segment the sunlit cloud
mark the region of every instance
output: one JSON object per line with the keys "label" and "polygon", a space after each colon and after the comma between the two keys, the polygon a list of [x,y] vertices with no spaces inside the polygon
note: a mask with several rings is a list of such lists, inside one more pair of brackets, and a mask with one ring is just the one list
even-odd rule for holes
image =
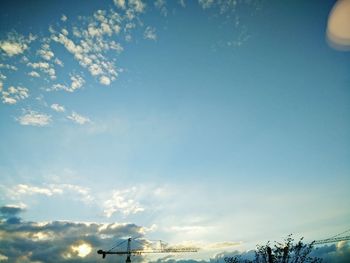
{"label": "sunlit cloud", "polygon": [[52,109],[57,112],[65,112],[65,107],[61,105],[54,103],[56,104],[52,104],[51,106],[51,110]]}
{"label": "sunlit cloud", "polygon": [[50,48],[49,44],[45,43],[41,46],[43,47],[37,52],[38,54],[39,55],[45,60],[49,61],[50,60],[54,57],[54,54]]}
{"label": "sunlit cloud", "polygon": [[9,198],[15,199],[20,201],[24,201],[26,196],[40,195],[44,196],[51,197],[58,195],[62,196],[63,194],[76,197],[72,198],[82,201],[84,203],[90,203],[94,201],[94,198],[91,193],[89,188],[78,185],[70,184],[48,184],[40,186],[33,185],[27,184],[19,184],[12,187],[7,187],[7,194]]}
{"label": "sunlit cloud", "polygon": [[64,22],[65,22],[69,19],[68,18],[66,15],[62,15],[61,17],[61,21]]}
{"label": "sunlit cloud", "polygon": [[8,257],[2,254],[0,254],[0,261],[6,261],[4,262],[8,261]]}
{"label": "sunlit cloud", "polygon": [[141,227],[134,224],[120,223],[114,223],[108,224],[88,222],[59,221],[41,222],[25,221],[20,218],[15,219],[14,216],[18,216],[19,212],[3,214],[3,211],[7,212],[8,206],[0,207],[0,218],[4,218],[7,220],[0,220],[0,230],[1,246],[0,261],[9,262],[46,262],[50,263],[73,262],[86,262],[90,263],[100,261],[100,257],[95,251],[98,249],[107,249],[116,242],[120,242],[126,236],[141,236]]}
{"label": "sunlit cloud", "polygon": [[47,62],[33,62],[35,63],[30,62],[26,64],[28,65],[26,66],[33,68],[31,69],[36,69],[48,75],[49,75],[50,79],[55,80],[56,78],[56,72],[52,65]]}
{"label": "sunlit cloud", "polygon": [[80,257],[83,258],[90,254],[92,250],[92,248],[90,244],[83,241],[79,241],[78,243],[71,246],[70,248],[72,251],[72,252],[77,254],[79,258]]}
{"label": "sunlit cloud", "polygon": [[113,0],[114,4],[118,7],[124,9],[125,9],[126,5],[126,1],[124,0]]}
{"label": "sunlit cloud", "polygon": [[37,38],[34,35],[30,34],[27,38],[15,32],[12,32],[7,35],[7,39],[5,40],[0,41],[0,50],[5,54],[10,57],[22,54],[29,48],[29,44]]}
{"label": "sunlit cloud", "polygon": [[146,4],[141,0],[129,0],[128,3],[129,7],[133,9],[134,10],[139,13],[143,12],[146,6]]}
{"label": "sunlit cloud", "polygon": [[75,112],[72,112],[72,114],[66,117],[69,119],[78,124],[83,125],[89,123],[91,123],[91,120],[87,117],[81,115]]}
{"label": "sunlit cloud", "polygon": [[16,104],[18,101],[23,100],[29,97],[29,91],[27,88],[21,87],[14,87],[12,86],[7,89],[0,89],[1,94],[2,96],[2,100],[4,104]]}
{"label": "sunlit cloud", "polygon": [[32,71],[28,73],[29,76],[38,78],[39,76],[40,78],[40,74],[39,73],[35,71]]}
{"label": "sunlit cloud", "polygon": [[111,198],[105,201],[104,204],[104,213],[106,217],[110,217],[115,213],[120,213],[124,215],[135,214],[141,212],[145,210],[134,198],[135,198],[135,193],[136,189],[134,188],[133,188],[121,191],[114,191]]}
{"label": "sunlit cloud", "polygon": [[30,110],[26,110],[23,115],[17,118],[17,121],[22,125],[28,125],[41,127],[49,125],[51,122],[51,116],[46,114]]}
{"label": "sunlit cloud", "polygon": [[71,82],[72,83],[68,86],[64,84],[55,84],[50,88],[46,90],[48,91],[58,91],[62,90],[71,93],[76,91],[77,90],[82,88],[85,82],[85,80],[79,75],[72,75],[70,76]]}

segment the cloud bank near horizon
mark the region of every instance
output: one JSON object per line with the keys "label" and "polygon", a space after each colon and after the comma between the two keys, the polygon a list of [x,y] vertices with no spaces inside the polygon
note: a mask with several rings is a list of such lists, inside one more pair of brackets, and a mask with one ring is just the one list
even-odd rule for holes
{"label": "cloud bank near horizon", "polygon": [[[38,222],[25,221],[19,215],[26,209],[22,206],[10,205],[0,207],[0,262],[23,262],[34,263],[45,262],[50,263],[77,262],[94,262],[102,260],[96,252],[99,249],[106,249],[124,240],[128,237],[140,237],[144,238],[147,229],[141,226],[129,223],[105,223],[62,221]],[[243,253],[236,250],[231,252],[222,252],[215,255],[211,258],[207,260],[193,260],[176,258],[172,255],[163,256],[156,260],[151,261],[142,256],[133,257],[133,262],[145,262],[158,263],[162,262],[175,263],[199,263],[224,262],[224,257],[233,257],[238,256],[243,259],[252,259],[255,251],[251,250]],[[340,242],[336,244],[328,245],[316,248],[311,255],[323,258],[326,263],[345,263],[350,261],[350,247],[349,242]],[[113,262],[116,257],[110,256],[103,262]]]}

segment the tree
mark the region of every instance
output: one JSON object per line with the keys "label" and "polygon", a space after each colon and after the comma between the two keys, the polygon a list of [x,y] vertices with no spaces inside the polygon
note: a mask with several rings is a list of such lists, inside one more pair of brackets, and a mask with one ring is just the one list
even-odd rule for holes
{"label": "tree", "polygon": [[314,242],[307,244],[303,243],[303,237],[295,244],[294,240],[290,234],[284,241],[283,243],[276,242],[271,249],[270,241],[265,245],[258,245],[255,251],[255,260],[250,260],[242,259],[238,256],[234,257],[227,257],[224,259],[226,263],[318,263],[322,262],[322,259],[315,257],[311,257],[310,254],[312,251],[314,246]]}

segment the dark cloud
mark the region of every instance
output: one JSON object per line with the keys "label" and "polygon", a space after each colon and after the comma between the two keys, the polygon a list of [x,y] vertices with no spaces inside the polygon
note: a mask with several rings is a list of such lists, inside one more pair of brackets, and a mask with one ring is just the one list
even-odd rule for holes
{"label": "dark cloud", "polygon": [[[17,217],[12,217],[19,214],[20,210],[6,207],[0,210],[3,216],[6,214],[9,217],[0,221],[0,254],[8,258],[7,262],[42,262],[53,263],[68,262],[73,263],[84,262],[88,263],[102,261],[102,257],[95,252],[99,249],[108,249],[114,244],[131,236],[140,236],[143,230],[142,227],[132,224],[106,224],[57,221],[43,223],[35,222],[22,221]],[[116,256],[111,256],[106,258],[103,262],[116,262]],[[77,249],[81,245],[85,245],[85,250],[81,252]],[[84,253],[86,249],[91,250],[86,256],[82,257]],[[143,259],[141,257],[137,257],[134,263]]]}
{"label": "dark cloud", "polygon": [[17,206],[6,205],[8,206],[4,206],[0,207],[0,219],[5,220],[7,224],[18,224],[22,221],[21,220],[17,215],[18,215],[25,210],[21,207]]}
{"label": "dark cloud", "polygon": [[350,262],[350,246],[349,242],[345,241],[341,241],[336,244],[322,246],[315,249],[313,253],[313,256],[315,256],[319,257],[323,259],[323,263],[346,263]]}
{"label": "dark cloud", "polygon": [[23,208],[18,206],[14,206],[8,205],[9,206],[4,206],[0,207],[0,215],[3,217],[7,217],[5,218],[16,216],[24,210]]}

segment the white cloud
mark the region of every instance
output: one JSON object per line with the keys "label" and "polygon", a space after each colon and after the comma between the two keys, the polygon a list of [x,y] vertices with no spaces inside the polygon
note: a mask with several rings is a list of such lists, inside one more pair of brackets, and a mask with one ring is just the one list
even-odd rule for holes
{"label": "white cloud", "polygon": [[62,192],[61,190],[45,188],[43,187],[32,186],[23,184],[19,184],[13,189],[14,193],[17,193],[17,195],[28,195],[39,194],[49,196],[51,196],[55,194],[61,194]]}
{"label": "white cloud", "polygon": [[129,0],[128,3],[130,8],[131,8],[137,12],[139,13],[143,12],[146,6],[142,1],[143,0]]}
{"label": "white cloud", "polygon": [[167,16],[168,10],[167,12],[166,4],[165,0],[156,0],[154,3],[155,7],[158,8],[163,16]]}
{"label": "white cloud", "polygon": [[47,89],[47,91],[56,90],[69,90],[70,88],[65,85],[61,84],[55,84],[49,89]]}
{"label": "white cloud", "polygon": [[148,26],[148,28],[147,26],[144,32],[144,37],[145,39],[156,40],[157,38],[157,36],[155,32],[155,28],[152,28]]}
{"label": "white cloud", "polygon": [[4,42],[0,42],[0,47],[8,56],[12,56],[20,54],[24,52],[28,47],[26,44],[14,43],[16,42],[2,41]]}
{"label": "white cloud", "polygon": [[205,9],[209,8],[213,5],[214,1],[215,0],[198,0],[199,3],[203,9]]}
{"label": "white cloud", "polygon": [[21,100],[25,99],[29,97],[29,91],[27,88],[21,87],[14,87],[12,86],[7,89],[8,90],[4,90],[2,89],[1,91],[3,103],[8,104],[15,104],[20,100]]}
{"label": "white cloud", "polygon": [[40,74],[39,73],[35,71],[32,71],[28,73],[29,76],[34,77],[40,77]]}
{"label": "white cloud", "polygon": [[113,0],[114,4],[118,7],[124,9],[125,9],[126,5],[125,4],[125,0]]}
{"label": "white cloud", "polygon": [[99,81],[100,81],[101,84],[106,85],[110,85],[111,82],[109,78],[105,76],[101,76]]}
{"label": "white cloud", "polygon": [[35,111],[28,110],[16,120],[22,125],[26,125],[37,126],[41,127],[49,125],[51,121],[51,116],[43,113],[39,113]]}
{"label": "white cloud", "polygon": [[45,62],[41,62],[33,63],[30,62],[26,65],[35,69],[40,69],[44,70],[45,68],[45,70],[50,68],[50,67],[49,63]]}
{"label": "white cloud", "polygon": [[118,51],[116,52],[119,53],[120,53],[124,50],[120,43],[114,42],[116,41],[111,41],[110,44],[110,49]]}
{"label": "white cloud", "polygon": [[108,35],[111,36],[113,32],[109,25],[106,23],[101,23],[101,29],[103,33]]}
{"label": "white cloud", "polygon": [[19,70],[18,69],[18,68],[12,65],[6,64],[4,64],[0,63],[0,68],[7,69],[15,71]]}
{"label": "white cloud", "polygon": [[22,35],[20,35],[14,32],[10,32],[12,33],[9,33],[6,40],[0,41],[0,50],[2,50],[6,55],[10,57],[24,53],[24,51],[28,49],[29,48],[29,44],[36,39],[36,37],[30,34],[28,38],[26,38]]}
{"label": "white cloud", "polygon": [[37,69],[49,75],[52,80],[56,79],[56,73],[54,68],[47,62],[39,62],[31,63],[33,62],[28,62],[27,65],[28,66],[34,69]]}
{"label": "white cloud", "polygon": [[134,198],[136,190],[136,188],[133,188],[122,191],[114,191],[112,195],[111,199],[105,201],[104,204],[104,213],[106,217],[110,217],[115,213],[119,212],[126,216],[130,214],[136,214],[136,213],[144,211],[144,209]]}
{"label": "white cloud", "polygon": [[77,75],[73,75],[72,77],[71,75],[71,87],[70,91],[72,92],[76,90],[76,89],[80,89],[83,85],[85,82],[83,78],[81,76]]}
{"label": "white cloud", "polygon": [[36,52],[43,58],[43,59],[48,61],[52,59],[54,57],[54,53],[51,50],[49,44],[46,43],[42,45],[41,49]]}
{"label": "white cloud", "polygon": [[57,112],[65,112],[65,110],[64,106],[57,104],[53,104],[51,105],[51,109],[52,109]]}
{"label": "white cloud", "polygon": [[63,14],[61,17],[61,21],[66,22],[68,18],[67,17],[67,16]]}
{"label": "white cloud", "polygon": [[89,123],[92,121],[87,117],[85,117],[75,112],[72,112],[72,114],[66,117],[69,119],[78,124],[83,125],[87,123]]}
{"label": "white cloud", "polygon": [[68,92],[73,92],[79,89],[84,85],[85,81],[81,76],[77,75],[71,75],[70,80],[71,78],[71,83],[69,87],[65,85],[61,84],[55,84],[50,88],[52,89],[48,89],[48,91],[55,90],[64,90]]}
{"label": "white cloud", "polygon": [[90,193],[90,189],[79,185],[67,184],[52,184],[41,186],[36,186],[25,184],[19,184],[9,189],[8,190],[8,194],[20,200],[22,196],[33,195],[43,195],[47,196],[62,195],[68,195],[85,203],[91,203],[94,199]]}
{"label": "white cloud", "polygon": [[103,73],[102,69],[99,65],[95,64],[92,64],[89,68],[89,70],[91,74],[91,75],[95,76],[99,75]]}
{"label": "white cloud", "polygon": [[123,49],[121,45],[113,40],[108,40],[104,39],[104,35],[111,36],[116,28],[121,29],[118,26],[118,17],[114,17],[112,13],[107,16],[105,11],[99,11],[94,13],[94,19],[88,24],[87,29],[83,29],[73,28],[73,33],[75,37],[80,38],[80,43],[75,43],[65,35],[61,33],[55,34],[52,37],[53,40],[64,45],[68,52],[70,52],[83,68],[87,68],[92,76],[99,76],[104,75],[113,80],[118,76],[114,61],[110,61],[102,54],[109,50],[115,50],[119,53],[123,51]]}
{"label": "white cloud", "polygon": [[65,29],[64,28],[61,30],[62,34],[65,34],[63,35],[68,36],[69,32]]}
{"label": "white cloud", "polygon": [[63,62],[59,59],[57,58],[55,58],[54,63],[62,67],[64,66]]}
{"label": "white cloud", "polygon": [[38,51],[38,53],[42,58],[46,60],[50,60],[55,56],[53,52],[50,50],[48,45],[46,44],[42,46],[44,47]]}
{"label": "white cloud", "polygon": [[0,261],[8,261],[8,257],[2,254],[0,254]]}

